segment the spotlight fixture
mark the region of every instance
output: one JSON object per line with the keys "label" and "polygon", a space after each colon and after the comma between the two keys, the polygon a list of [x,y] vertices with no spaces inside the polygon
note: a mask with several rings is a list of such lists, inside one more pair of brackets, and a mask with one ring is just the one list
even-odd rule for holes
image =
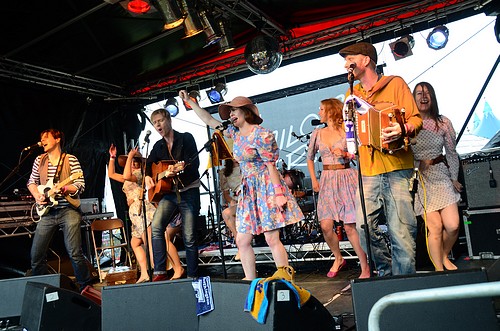
{"label": "spotlight fixture", "polygon": [[[201,98],[200,92],[197,90],[193,90],[188,92],[188,95],[192,101],[194,101],[197,105],[199,102],[199,101]],[[185,107],[187,111],[192,110],[192,108],[187,102],[183,101]]]}
{"label": "spotlight fixture", "polygon": [[414,38],[410,35],[406,35],[397,40],[397,41],[390,43],[390,48],[396,61],[407,57],[413,55],[412,50],[415,44]]}
{"label": "spotlight fixture", "polygon": [[282,55],[279,44],[276,39],[268,36],[259,35],[246,45],[244,54],[248,68],[253,72],[257,74],[264,74],[271,73],[280,66],[282,59]]}
{"label": "spotlight fixture", "polygon": [[426,40],[429,48],[436,50],[437,50],[441,49],[445,47],[448,41],[449,33],[449,31],[445,26],[441,25],[436,27],[429,33],[429,34]]}
{"label": "spotlight fixture", "polygon": [[129,11],[135,14],[142,14],[147,13],[150,9],[151,7],[148,1],[142,0],[130,0],[128,3],[127,8]]}
{"label": "spotlight fixture", "polygon": [[208,98],[212,104],[216,104],[224,101],[223,95],[224,96],[227,92],[226,83],[218,82],[214,87],[209,90],[206,91]]}
{"label": "spotlight fixture", "polygon": [[218,43],[219,49],[219,53],[225,53],[235,49],[234,41],[233,40],[231,31],[229,25],[229,21],[223,17],[219,17],[217,20],[217,24],[221,32],[222,36]]}
{"label": "spotlight fixture", "polygon": [[166,30],[172,29],[182,24],[185,18],[183,15],[181,10],[176,0],[151,0],[152,5],[156,8],[164,20],[164,24],[163,29]]}
{"label": "spotlight fixture", "polygon": [[187,0],[180,0],[180,2],[185,19],[183,23],[184,25],[185,38],[188,38],[200,33],[203,32],[203,26],[198,15],[194,9],[194,6],[191,1]]}
{"label": "spotlight fixture", "polygon": [[216,43],[221,39],[222,35],[219,28],[215,22],[213,15],[209,12],[208,8],[201,8],[198,13],[200,19],[203,26],[203,30],[206,36],[207,43],[204,47],[210,46]]}
{"label": "spotlight fixture", "polygon": [[167,111],[170,113],[171,117],[175,117],[179,112],[178,103],[176,99],[174,98],[168,98],[166,103],[165,106],[166,111]]}

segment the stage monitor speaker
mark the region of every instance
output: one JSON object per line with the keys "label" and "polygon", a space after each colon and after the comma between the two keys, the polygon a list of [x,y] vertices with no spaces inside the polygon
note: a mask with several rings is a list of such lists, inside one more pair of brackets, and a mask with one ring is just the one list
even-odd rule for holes
{"label": "stage monitor speaker", "polygon": [[75,292],[41,283],[27,282],[22,309],[21,319],[20,323],[23,328],[30,331],[60,331],[64,330],[83,331],[94,331],[101,330],[101,310],[99,306],[89,299]]}
{"label": "stage monitor speaker", "polygon": [[24,277],[0,280],[0,296],[2,303],[0,306],[0,324],[4,325],[8,319],[10,324],[18,325],[21,316],[26,284],[28,282],[34,282],[43,283],[58,287],[72,288],[76,288],[70,279],[63,275],[57,274],[48,275]]}
{"label": "stage monitor speaker", "polygon": [[125,330],[159,330],[170,331],[197,330],[198,322],[196,311],[196,300],[191,281],[186,279],[166,282],[157,282],[138,284],[126,284],[118,286],[107,286],[102,288],[102,316],[106,316],[102,320],[102,330],[114,330],[118,331]]}
{"label": "stage monitor speaker", "polygon": [[269,302],[269,307],[265,324],[258,324],[249,313],[243,311],[244,304],[248,294],[249,286],[247,282],[240,283],[225,281],[217,281],[212,283],[213,292],[216,309],[210,313],[200,316],[199,322],[199,330],[234,330],[236,324],[240,330],[272,330],[277,331],[330,330],[334,330],[336,325],[334,319],[326,308],[313,296],[300,308],[298,308],[298,303],[292,291],[282,282],[271,282],[269,288],[267,295]]}
{"label": "stage monitor speaker", "polygon": [[[386,308],[380,317],[380,329],[386,331],[400,330],[411,331],[433,331],[452,330],[457,331],[466,330],[499,331],[492,298],[471,298],[463,299],[393,305]],[[368,331],[368,316],[373,306],[380,298],[392,293],[407,291],[488,282],[485,269],[471,269],[466,271],[438,272],[401,276],[385,277],[370,279],[357,279],[352,281],[352,291],[354,312],[357,331]]]}
{"label": "stage monitor speaker", "polygon": [[196,313],[196,300],[190,280],[177,280],[179,281],[123,285],[104,287],[102,291],[102,315],[106,317],[102,321],[102,330],[151,330],[156,329],[177,331],[188,330],[218,331],[223,330],[284,330],[288,331],[299,330],[334,330],[335,324],[333,318],[325,307],[315,298],[311,296],[310,300],[299,310],[293,294],[288,293],[290,300],[275,300],[277,293],[283,293],[290,290],[284,284],[276,283],[271,283],[270,289],[268,314],[265,324],[259,324],[248,312],[244,312],[244,306],[250,283],[242,281],[211,280],[215,310],[198,317]]}
{"label": "stage monitor speaker", "polygon": [[467,196],[467,204],[469,209],[487,208],[491,208],[500,206],[500,149],[490,153],[482,152],[473,153],[461,161],[464,175],[466,198]]}

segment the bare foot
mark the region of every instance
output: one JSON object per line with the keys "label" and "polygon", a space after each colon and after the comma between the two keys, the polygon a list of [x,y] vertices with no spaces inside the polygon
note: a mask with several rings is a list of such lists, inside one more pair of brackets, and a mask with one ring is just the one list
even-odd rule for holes
{"label": "bare foot", "polygon": [[140,278],[136,281],[136,285],[137,284],[148,282],[149,282],[149,276],[146,274],[141,274]]}
{"label": "bare foot", "polygon": [[183,277],[185,274],[185,269],[181,267],[180,269],[175,270],[174,274],[171,278],[171,280],[173,280],[183,278]]}
{"label": "bare foot", "polygon": [[360,279],[364,279],[369,278],[371,277],[370,270],[365,270],[364,272],[363,270],[358,278]]}
{"label": "bare foot", "polygon": [[446,256],[443,260],[443,265],[446,270],[456,270],[458,269],[456,265],[454,265]]}

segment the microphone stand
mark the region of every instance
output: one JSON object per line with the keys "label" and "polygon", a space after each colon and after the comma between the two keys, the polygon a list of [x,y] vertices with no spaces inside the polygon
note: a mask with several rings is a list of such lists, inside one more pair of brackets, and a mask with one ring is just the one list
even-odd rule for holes
{"label": "microphone stand", "polygon": [[22,156],[24,149],[21,153],[18,163],[11,171],[7,176],[0,184],[0,189],[5,182],[10,179],[13,175],[17,173],[22,165],[28,158],[32,153],[33,153],[34,149],[30,149],[28,154],[22,158]]}
{"label": "microphone stand", "polygon": [[[227,279],[227,273],[225,263],[224,247],[223,246],[222,236],[221,217],[222,213],[220,201],[220,192],[218,183],[215,179],[217,176],[217,172],[215,168],[219,164],[215,164],[214,152],[211,143],[209,151],[211,155],[212,169],[212,175],[214,179],[214,188],[215,204],[215,208],[217,216],[217,228],[218,232],[219,248],[221,259],[221,263],[223,270],[223,275],[224,279]],[[207,125],[207,134],[210,134],[210,129]],[[221,133],[227,127],[221,127]],[[213,141],[214,139],[213,137],[209,140]],[[216,156],[216,157],[218,161],[218,156]]]}
{"label": "microphone stand", "polygon": [[[358,163],[358,183],[361,205],[363,216],[363,225],[365,232],[365,239],[367,243],[367,249],[368,263],[370,270],[371,277],[375,272],[374,265],[372,258],[372,254],[370,234],[368,224],[367,216],[364,193],[362,176],[361,169],[361,163],[359,155],[358,141],[357,126],[357,117],[355,113],[355,109],[354,98],[347,103],[346,118],[346,122],[351,121],[353,125],[352,129],[354,134],[354,153],[357,157]],[[353,93],[354,75],[351,69],[348,74],[348,84],[349,82],[350,95],[354,95]]]}
{"label": "microphone stand", "polygon": [[[152,269],[150,253],[149,242],[149,238],[147,222],[147,212],[145,199],[145,195],[146,191],[145,186],[146,162],[142,162],[141,168],[142,174],[141,190],[142,194],[140,198],[141,202],[141,208],[140,212],[142,212],[143,220],[143,225],[145,233],[145,241],[144,245],[146,250],[146,258],[149,280],[152,283],[152,273],[153,275]],[[146,145],[145,156],[148,156],[149,144],[150,142],[149,137],[146,137],[144,141]],[[168,262],[168,250],[167,252],[167,264]],[[168,248],[168,242],[167,245]]]}
{"label": "microphone stand", "polygon": [[[210,191],[208,190],[209,195],[211,200],[213,199],[215,203],[215,207],[217,215],[217,219],[218,235],[220,255],[221,259],[221,263],[223,270],[223,275],[224,279],[227,279],[227,274],[225,262],[224,250],[222,241],[221,218],[221,212],[220,199],[216,199],[212,197]],[[211,154],[212,167],[213,179],[217,178],[217,173],[215,169],[214,158],[214,153],[212,145],[216,139],[212,136],[203,146],[197,153],[190,158],[187,164],[190,164],[204,149]],[[214,194],[216,198],[220,196],[218,185],[216,180],[214,180]],[[210,138],[210,128],[211,127],[207,126],[207,133]],[[220,127],[219,129],[222,131],[228,127]],[[203,177],[204,173],[201,177],[199,178]]]}

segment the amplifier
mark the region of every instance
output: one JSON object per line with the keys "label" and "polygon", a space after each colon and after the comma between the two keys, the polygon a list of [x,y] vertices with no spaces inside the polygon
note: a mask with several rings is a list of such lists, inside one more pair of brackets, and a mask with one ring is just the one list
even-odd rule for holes
{"label": "amplifier", "polygon": [[500,208],[496,208],[494,209],[468,210],[463,211],[463,218],[469,256],[474,259],[492,259],[500,257]]}
{"label": "amplifier", "polygon": [[469,209],[492,208],[500,206],[500,149],[495,149],[490,152],[476,152],[461,160],[464,176],[466,197]]}
{"label": "amplifier", "polygon": [[98,198],[87,198],[83,199],[80,199],[81,203],[80,209],[81,209],[83,215],[91,214],[95,214],[100,213],[99,200]]}

